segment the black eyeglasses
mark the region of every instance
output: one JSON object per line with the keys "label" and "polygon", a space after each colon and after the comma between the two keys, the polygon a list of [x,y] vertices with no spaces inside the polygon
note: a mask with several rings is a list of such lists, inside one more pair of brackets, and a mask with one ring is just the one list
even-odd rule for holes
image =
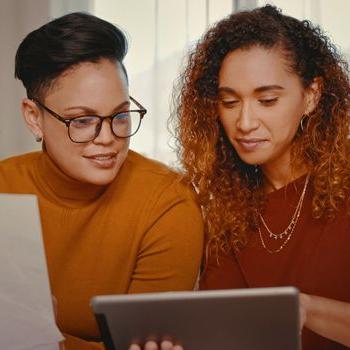
{"label": "black eyeglasses", "polygon": [[58,120],[65,124],[68,129],[68,134],[71,141],[77,143],[84,143],[92,141],[97,138],[101,130],[103,121],[106,119],[110,119],[110,125],[112,133],[119,138],[128,138],[136,134],[140,127],[143,118],[147,111],[140,103],[130,96],[130,99],[139,109],[130,110],[119,112],[110,116],[106,116],[88,115],[71,118],[64,118],[44,105],[36,99],[32,99],[35,103],[46,111]]}

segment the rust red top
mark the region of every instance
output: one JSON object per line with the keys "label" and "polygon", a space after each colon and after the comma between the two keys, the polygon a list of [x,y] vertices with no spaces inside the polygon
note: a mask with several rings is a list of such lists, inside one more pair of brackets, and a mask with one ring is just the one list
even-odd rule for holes
{"label": "rust red top", "polygon": [[[271,254],[263,247],[258,232],[252,232],[248,246],[239,252],[228,254],[222,254],[217,257],[214,253],[209,255],[200,282],[200,289],[222,289],[285,286],[295,286],[302,292],[343,301],[350,302],[350,217],[346,212],[345,207],[340,210],[333,221],[312,218],[312,185],[311,180],[304,199],[300,216],[294,232],[286,245],[279,253]],[[266,222],[271,231],[275,233],[282,232],[288,225],[294,213],[305,183],[305,176],[268,195],[266,209],[263,215]],[[304,328],[302,338],[303,350],[339,350],[348,348],[318,335]],[[284,240],[270,238],[265,228],[261,224],[261,230],[266,246],[270,249],[276,249],[281,246]]]}

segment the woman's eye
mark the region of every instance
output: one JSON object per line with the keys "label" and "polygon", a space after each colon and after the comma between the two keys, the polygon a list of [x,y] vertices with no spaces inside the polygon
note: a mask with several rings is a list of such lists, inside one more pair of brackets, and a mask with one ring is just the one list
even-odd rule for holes
{"label": "woman's eye", "polygon": [[238,103],[240,101],[236,100],[221,100],[221,103],[224,107],[229,108],[235,107]]}
{"label": "woman's eye", "polygon": [[259,101],[262,105],[267,106],[271,106],[275,104],[278,100],[278,98],[276,97],[274,98],[264,99],[260,99]]}
{"label": "woman's eye", "polygon": [[131,113],[127,112],[121,112],[123,113],[119,113],[113,117],[116,119],[119,120],[124,120],[129,118],[129,114]]}
{"label": "woman's eye", "polygon": [[93,116],[83,116],[85,117],[80,117],[72,119],[71,122],[71,127],[77,128],[81,128],[88,127],[96,125],[99,121],[99,119]]}

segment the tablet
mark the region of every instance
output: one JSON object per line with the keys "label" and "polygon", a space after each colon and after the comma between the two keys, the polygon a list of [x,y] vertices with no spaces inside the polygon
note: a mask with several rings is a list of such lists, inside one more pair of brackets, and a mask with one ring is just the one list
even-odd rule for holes
{"label": "tablet", "polygon": [[94,297],[91,302],[101,334],[107,350],[127,350],[131,343],[143,344],[148,338],[158,341],[168,339],[183,346],[185,350],[214,350],[221,349],[244,350],[295,350],[300,349],[298,289],[292,287],[265,288],[184,292],[172,292],[125,295],[99,296]]}

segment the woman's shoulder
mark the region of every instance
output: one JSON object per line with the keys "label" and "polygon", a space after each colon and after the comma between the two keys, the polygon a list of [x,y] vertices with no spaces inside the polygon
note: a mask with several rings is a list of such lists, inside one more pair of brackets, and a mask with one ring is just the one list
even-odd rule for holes
{"label": "woman's shoulder", "polygon": [[129,151],[128,156],[120,174],[117,177],[118,186],[122,185],[124,188],[128,188],[129,190],[138,194],[138,196],[149,196],[156,197],[162,194],[162,197],[183,198],[185,197],[193,199],[195,195],[193,189],[184,182],[182,174],[172,169],[168,166],[158,161],[149,158],[133,151]]}
{"label": "woman's shoulder", "polygon": [[127,173],[127,177],[133,180],[135,184],[140,181],[144,185],[148,184],[148,186],[156,185],[158,186],[162,184],[177,182],[182,182],[182,174],[166,165],[156,160],[152,159],[133,151],[129,151],[125,166],[125,173]]}
{"label": "woman's shoulder", "polygon": [[39,159],[42,153],[43,152],[39,151],[37,152],[32,152],[18,155],[10,157],[0,161],[0,169],[5,170],[9,168],[17,167],[30,166]]}
{"label": "woman's shoulder", "polygon": [[134,151],[130,150],[127,158],[126,162],[130,164],[135,170],[150,174],[150,175],[167,176],[175,176],[180,175],[175,171],[168,166],[156,160],[152,159]]}
{"label": "woman's shoulder", "polygon": [[14,177],[21,176],[31,171],[35,166],[35,165],[40,158],[43,152],[31,152],[15,156],[10,157],[0,161],[0,176],[6,177],[11,176],[9,177]]}
{"label": "woman's shoulder", "polygon": [[35,171],[35,167],[37,162],[40,158],[42,152],[33,152],[11,157],[0,161],[0,193],[17,191],[21,192],[30,183],[32,178]]}

